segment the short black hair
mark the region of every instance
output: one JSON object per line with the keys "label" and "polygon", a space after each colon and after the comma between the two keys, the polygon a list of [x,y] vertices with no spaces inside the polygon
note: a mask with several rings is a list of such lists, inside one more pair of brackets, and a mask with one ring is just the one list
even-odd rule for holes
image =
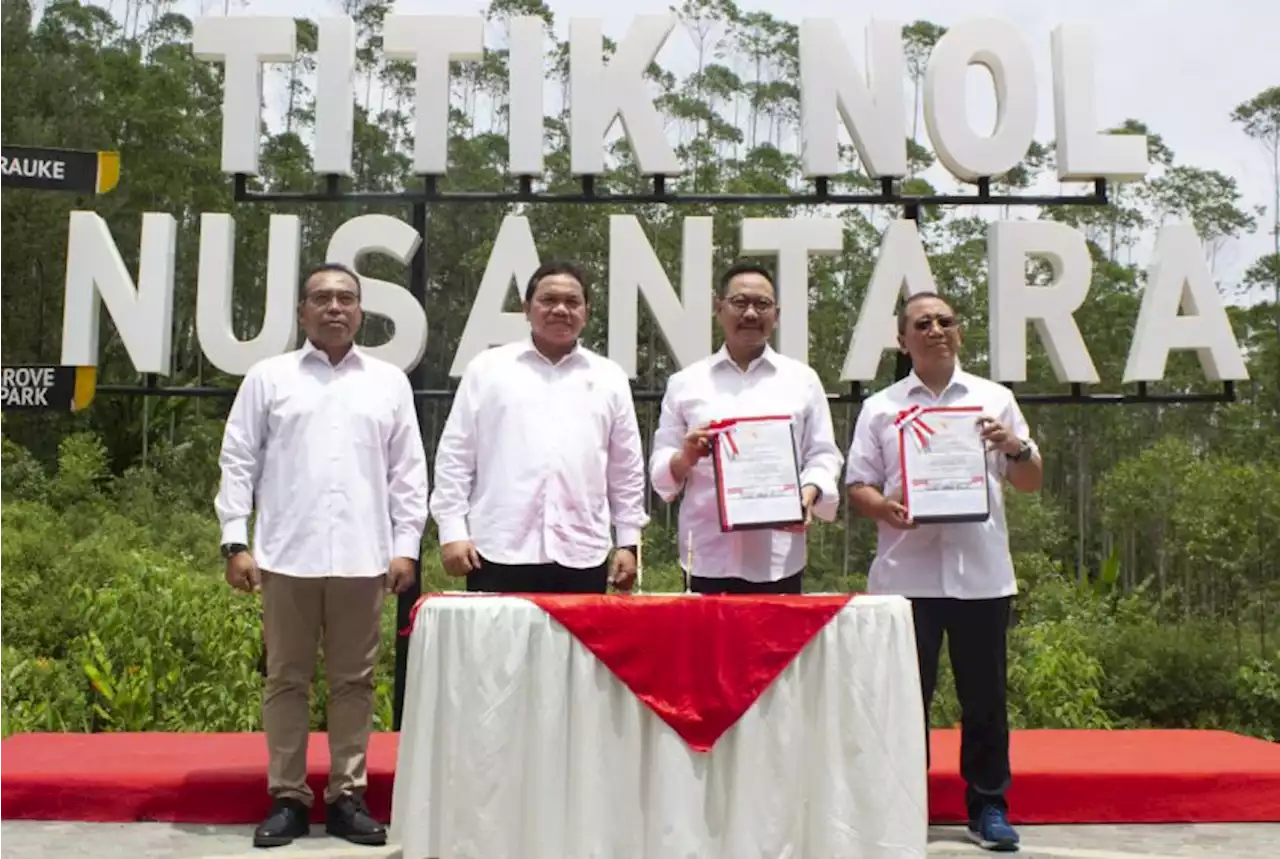
{"label": "short black hair", "polygon": [[904,301],[900,310],[897,315],[897,321],[898,333],[901,335],[906,333],[908,310],[915,302],[926,299],[936,299],[942,301],[950,309],[954,312],[952,305],[940,294],[933,292],[922,292],[913,294]]}
{"label": "short black hair", "polygon": [[766,279],[774,289],[776,295],[777,289],[775,279],[771,270],[761,264],[743,261],[732,265],[721,275],[718,286],[717,297],[723,298],[726,294],[731,281],[738,276],[745,274],[757,274]]}
{"label": "short black hair", "polygon": [[343,274],[350,278],[355,283],[357,295],[362,298],[362,286],[359,276],[349,267],[339,262],[325,262],[315,267],[302,276],[299,289],[299,300],[304,301],[307,294],[307,286],[309,282],[315,275],[325,272],[335,272]]}
{"label": "short black hair", "polygon": [[544,278],[555,275],[566,275],[572,277],[578,281],[582,288],[585,303],[590,304],[590,285],[588,276],[582,267],[569,261],[550,261],[540,265],[532,275],[527,283],[524,296],[525,302],[531,302],[538,285]]}

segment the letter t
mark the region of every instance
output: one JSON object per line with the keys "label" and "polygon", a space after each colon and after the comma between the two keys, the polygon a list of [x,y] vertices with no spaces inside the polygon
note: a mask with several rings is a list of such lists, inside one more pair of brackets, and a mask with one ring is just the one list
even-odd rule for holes
{"label": "letter t", "polygon": [[234,17],[197,17],[193,29],[193,54],[197,59],[224,63],[225,74],[222,116],[223,120],[221,158],[221,168],[224,173],[258,175],[263,87],[262,64],[269,62],[292,62],[296,56],[296,25],[293,18],[278,16],[255,16],[252,20]]}

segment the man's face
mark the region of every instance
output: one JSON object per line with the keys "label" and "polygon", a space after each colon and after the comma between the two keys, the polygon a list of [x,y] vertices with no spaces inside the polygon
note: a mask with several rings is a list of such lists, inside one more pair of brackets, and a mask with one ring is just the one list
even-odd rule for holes
{"label": "man's face", "polygon": [[344,347],[353,341],[362,321],[362,313],[358,286],[348,275],[337,271],[322,271],[312,276],[306,284],[300,312],[300,321],[308,337],[317,347],[327,349]]}
{"label": "man's face", "polygon": [[948,365],[954,366],[962,341],[960,325],[954,312],[946,302],[939,298],[930,297],[916,300],[908,307],[905,332],[899,336],[900,345],[909,355],[915,368],[940,368]]}
{"label": "man's face", "polygon": [[572,275],[560,273],[543,277],[536,286],[530,301],[526,302],[524,308],[533,333],[542,341],[553,346],[569,348],[577,341],[587,322],[588,304],[582,284]]}
{"label": "man's face", "polygon": [[753,272],[736,275],[728,284],[724,296],[717,301],[717,316],[724,332],[726,344],[741,349],[758,349],[767,344],[777,323],[780,312],[777,306],[773,285],[763,275]]}

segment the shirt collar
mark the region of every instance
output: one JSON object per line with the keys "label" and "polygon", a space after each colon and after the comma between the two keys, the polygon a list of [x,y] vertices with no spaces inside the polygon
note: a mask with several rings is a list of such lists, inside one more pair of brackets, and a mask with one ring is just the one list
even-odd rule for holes
{"label": "shirt collar", "polygon": [[764,350],[760,356],[750,362],[746,370],[742,371],[731,358],[726,346],[722,345],[719,350],[711,356],[711,363],[713,368],[723,365],[727,365],[742,372],[751,372],[763,363],[776,369],[777,365],[777,354],[770,345],[766,343]]}
{"label": "shirt collar", "polygon": [[341,366],[348,363],[356,363],[363,364],[364,355],[363,351],[358,345],[353,343],[351,348],[345,356],[336,365],[332,365],[327,355],[317,348],[308,338],[304,338],[303,344],[301,348],[301,357],[304,361],[309,359],[318,360],[329,366]]}
{"label": "shirt collar", "polygon": [[521,358],[536,358],[552,366],[561,366],[572,360],[585,360],[585,353],[580,340],[576,342],[572,350],[558,361],[554,361],[539,351],[534,344],[530,334],[522,340],[519,354]]}
{"label": "shirt collar", "polygon": [[[941,396],[954,387],[967,393],[972,387],[969,381],[971,376],[957,365],[949,382],[938,396]],[[906,384],[908,394],[913,394],[919,392],[926,392],[932,396],[932,392],[922,381],[913,369],[903,380]]]}

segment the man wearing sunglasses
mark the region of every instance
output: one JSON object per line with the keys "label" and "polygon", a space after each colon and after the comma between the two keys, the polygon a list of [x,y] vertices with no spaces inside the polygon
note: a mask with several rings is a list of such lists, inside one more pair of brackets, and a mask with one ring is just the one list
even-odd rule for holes
{"label": "man wearing sunglasses", "polygon": [[[861,408],[847,460],[846,477],[852,509],[878,523],[877,553],[869,572],[869,591],[903,595],[912,601],[926,723],[935,684],[942,642],[945,635],[962,713],[961,777],[965,780],[969,838],[988,850],[1017,850],[1020,837],[1008,822],[1005,795],[1011,779],[1006,684],[1006,636],[1016,584],[1007,532],[1001,480],[1026,493],[1040,490],[1043,474],[1041,458],[1013,393],[1002,385],[963,371],[958,360],[963,333],[953,308],[935,293],[918,293],[906,301],[898,319],[899,345],[913,366],[906,377],[867,399]],[[987,454],[989,517],[983,522],[915,523],[904,505],[899,418],[916,406],[976,407]]]}

